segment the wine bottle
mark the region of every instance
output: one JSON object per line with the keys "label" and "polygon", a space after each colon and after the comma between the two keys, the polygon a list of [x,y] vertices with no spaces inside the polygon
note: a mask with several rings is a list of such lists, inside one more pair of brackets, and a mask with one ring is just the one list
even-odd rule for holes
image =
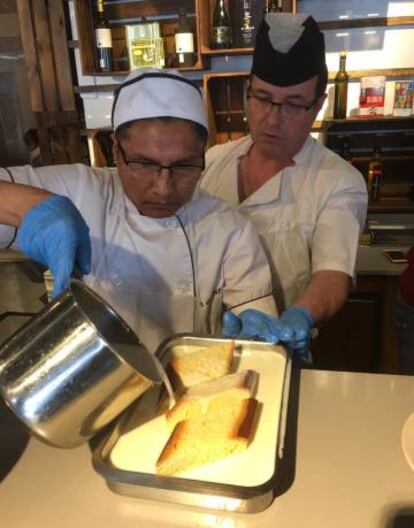
{"label": "wine bottle", "polygon": [[232,34],[230,18],[224,0],[217,0],[214,11],[213,18],[211,45],[212,49],[224,49],[232,47]]}
{"label": "wine bottle", "polygon": [[179,14],[178,27],[175,34],[176,63],[178,67],[189,67],[193,66],[195,62],[194,47],[194,35],[190,27],[185,8],[180,8]]}
{"label": "wine bottle", "polygon": [[233,46],[237,48],[254,48],[257,30],[263,15],[262,2],[255,0],[229,0],[230,4],[231,17],[233,26],[232,30],[233,36]]}
{"label": "wine bottle", "polygon": [[282,12],[282,0],[268,0],[267,2],[266,11],[267,13],[276,12]]}
{"label": "wine bottle", "polygon": [[381,149],[378,147],[374,147],[373,158],[370,162],[368,169],[368,194],[370,198],[374,201],[378,201],[380,196],[380,189],[382,181],[382,176],[383,172],[382,170]]}
{"label": "wine bottle", "polygon": [[334,103],[334,109],[333,114],[334,118],[338,119],[342,119],[346,118],[347,112],[347,96],[349,76],[346,70],[346,52],[342,51],[340,54],[340,61],[339,70],[335,76]]}
{"label": "wine bottle", "polygon": [[354,163],[353,160],[350,150],[348,141],[344,140],[343,144],[342,145],[341,154],[340,154],[342,158],[346,160],[348,163],[352,164]]}
{"label": "wine bottle", "polygon": [[97,8],[95,26],[95,35],[98,67],[99,71],[106,72],[112,71],[113,66],[112,51],[112,38],[110,26],[104,11],[104,0],[97,0]]}

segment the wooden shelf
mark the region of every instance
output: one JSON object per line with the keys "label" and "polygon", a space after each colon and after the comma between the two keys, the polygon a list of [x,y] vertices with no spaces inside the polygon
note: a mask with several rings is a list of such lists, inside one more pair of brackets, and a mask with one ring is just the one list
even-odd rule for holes
{"label": "wooden shelf", "polygon": [[236,48],[218,49],[214,49],[202,46],[201,51],[202,55],[217,56],[228,56],[248,54],[253,54],[253,48]]}
{"label": "wooden shelf", "polygon": [[118,84],[106,84],[104,85],[93,85],[75,86],[74,88],[74,92],[79,94],[84,93],[105,92],[112,92],[120,85]]}
{"label": "wooden shelf", "polygon": [[236,77],[245,78],[249,77],[250,73],[251,72],[245,71],[232,71],[228,72],[211,73],[204,74],[204,82],[208,82],[212,79],[216,79],[230,77]]}
{"label": "wooden shelf", "polygon": [[385,27],[390,27],[414,25],[414,16],[401,16],[399,17],[374,17],[355,19],[346,19],[326,21],[322,21],[318,22],[319,27],[323,30],[348,29],[355,28],[378,27],[387,26]]}
{"label": "wooden shelf", "polygon": [[195,40],[195,55],[196,61],[195,65],[189,68],[177,68],[181,71],[201,70],[208,66],[208,56],[203,60],[200,50],[201,41],[200,36],[200,6],[204,0],[178,0],[174,2],[167,0],[138,0],[126,2],[106,2],[105,7],[105,13],[111,24],[113,48],[114,71],[108,72],[99,72],[96,61],[94,27],[94,0],[74,0],[78,32],[78,41],[72,41],[72,47],[79,46],[83,74],[97,76],[124,76],[131,70],[127,69],[128,62],[125,35],[125,26],[129,23],[138,23],[144,17],[149,21],[155,21],[159,22],[165,49],[165,63],[167,67],[175,67],[174,62],[176,56],[174,42],[174,33],[178,23],[178,11],[180,7],[184,7],[189,15],[189,22],[192,26]]}
{"label": "wooden shelf", "polygon": [[[114,70],[109,72],[91,71],[87,74],[92,76],[101,77],[120,77],[128,75],[131,71],[135,70],[127,69],[129,70]],[[182,72],[190,71],[203,70],[203,65],[200,61],[191,67],[173,68],[163,68],[163,71],[167,72],[172,69]]]}
{"label": "wooden shelf", "polygon": [[244,116],[245,114],[246,113],[242,110],[231,110],[229,111],[216,111],[215,114],[217,116],[225,116],[229,115],[234,116],[240,116],[240,115]]}
{"label": "wooden shelf", "polygon": [[314,121],[314,122],[312,125],[311,131],[323,131],[326,127],[327,126],[325,121]]}
{"label": "wooden shelf", "polygon": [[368,205],[368,213],[414,213],[414,202],[407,199],[384,198],[376,202],[370,201]]}
{"label": "wooden shelf", "polygon": [[[386,76],[388,79],[393,78],[414,77],[414,68],[389,68],[385,69],[376,69],[354,70],[348,71],[349,76],[350,80],[357,80],[362,77],[371,76]],[[330,81],[334,81],[336,72],[329,72],[328,79]]]}
{"label": "wooden shelf", "polygon": [[361,117],[357,116],[353,117],[352,116],[345,119],[341,119],[327,118],[323,122],[329,125],[336,123],[338,124],[347,123],[368,123],[390,121],[401,121],[399,120],[407,121],[414,120],[414,114],[407,116],[395,116],[388,114],[383,116],[364,117],[366,116]]}

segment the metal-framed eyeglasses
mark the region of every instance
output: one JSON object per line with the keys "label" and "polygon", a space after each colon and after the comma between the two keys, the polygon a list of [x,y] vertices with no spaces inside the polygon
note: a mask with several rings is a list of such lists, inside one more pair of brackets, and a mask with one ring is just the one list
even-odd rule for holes
{"label": "metal-framed eyeglasses", "polygon": [[163,165],[151,160],[143,159],[127,159],[124,149],[118,141],[118,146],[124,163],[133,174],[140,178],[154,179],[160,176],[163,170],[168,170],[170,177],[175,183],[184,182],[198,178],[200,174],[205,168],[205,164],[204,153],[199,164],[185,163],[180,163],[169,165]]}
{"label": "metal-framed eyeglasses", "polygon": [[253,108],[265,115],[269,114],[274,107],[277,107],[280,116],[286,119],[298,119],[304,116],[309,110],[315,106],[317,99],[306,105],[297,104],[286,102],[279,102],[273,101],[271,97],[256,92],[250,88],[247,90],[247,97],[251,102]]}

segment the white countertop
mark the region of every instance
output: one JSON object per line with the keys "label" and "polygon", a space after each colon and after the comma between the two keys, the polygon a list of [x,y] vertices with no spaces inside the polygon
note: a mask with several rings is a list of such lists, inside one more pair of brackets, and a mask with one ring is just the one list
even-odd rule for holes
{"label": "white countertop", "polygon": [[292,486],[263,512],[255,514],[204,512],[188,507],[124,497],[107,490],[104,480],[92,470],[89,448],[85,447],[67,451],[49,447],[32,439],[19,461],[0,486],[1,525],[8,528],[78,528],[98,526],[102,528],[193,527],[247,528],[266,527],[289,528],[389,528],[398,512],[410,507],[414,519],[414,475],[403,454],[401,446],[401,431],[404,423],[414,410],[414,377],[383,375],[305,370],[301,375],[297,449],[296,474]]}

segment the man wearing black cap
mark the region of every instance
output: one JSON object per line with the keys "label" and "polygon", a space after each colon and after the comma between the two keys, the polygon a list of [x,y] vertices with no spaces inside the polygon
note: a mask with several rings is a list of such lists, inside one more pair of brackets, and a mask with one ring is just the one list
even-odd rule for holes
{"label": "man wearing black cap", "polygon": [[[204,150],[207,138],[206,118],[201,94],[197,87],[177,73],[157,70],[142,70],[131,73],[116,92],[113,106],[114,148],[117,170],[92,168],[81,164],[34,168],[29,166],[0,169],[0,247],[11,247],[22,250],[26,255],[50,268],[54,276],[54,297],[67,287],[74,267],[84,276],[84,281],[119,311],[152,352],[164,337],[180,332],[219,333],[223,307],[238,313],[248,306],[275,316],[276,308],[272,292],[270,270],[256,233],[251,223],[223,202],[199,190],[196,186],[204,166]],[[244,335],[267,339],[266,328],[253,325]]]}
{"label": "man wearing black cap", "polygon": [[[206,168],[201,184],[206,191],[225,200],[251,219],[258,231],[272,268],[274,290],[282,321],[296,330],[292,346],[306,354],[313,325],[334,314],[346,300],[354,270],[359,234],[365,220],[367,201],[366,187],[361,174],[341,158],[312,139],[309,134],[313,122],[326,99],[327,72],[325,57],[324,37],[313,18],[307,14],[269,13],[265,17],[258,31],[248,92],[247,112],[250,135],[235,141],[213,147],[207,152]],[[237,335],[247,321],[261,319],[263,315],[250,312],[248,316],[228,314],[225,331],[230,335]]]}

